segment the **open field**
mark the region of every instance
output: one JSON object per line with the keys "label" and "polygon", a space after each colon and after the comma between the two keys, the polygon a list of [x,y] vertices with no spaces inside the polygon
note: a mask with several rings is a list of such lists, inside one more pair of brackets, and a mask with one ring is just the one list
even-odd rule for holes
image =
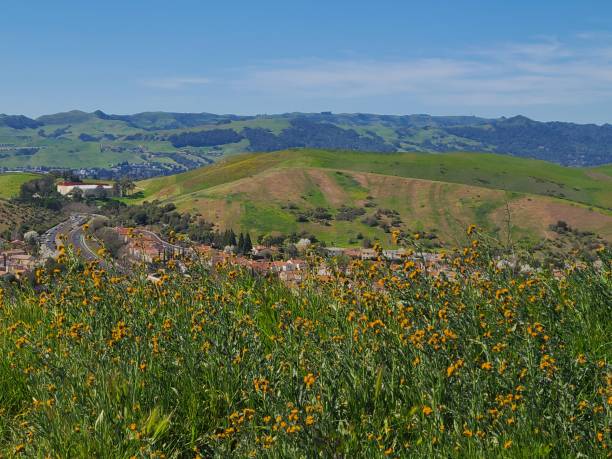
{"label": "open field", "polygon": [[6,199],[14,197],[18,195],[21,185],[26,182],[34,179],[39,176],[35,174],[23,173],[0,173],[0,199]]}
{"label": "open field", "polygon": [[487,154],[400,154],[386,155],[314,150],[295,150],[272,153],[237,156],[212,166],[177,175],[138,182],[146,200],[174,201],[180,209],[200,214],[206,219],[222,226],[259,233],[307,231],[332,244],[356,244],[358,235],[387,242],[390,236],[379,227],[363,224],[362,217],[349,221],[332,221],[330,226],[312,222],[296,222],[296,213],[320,207],[328,209],[333,213],[343,206],[363,208],[369,216],[381,208],[398,212],[404,230],[435,232],[446,242],[457,242],[462,235],[457,229],[475,222],[503,238],[509,229],[515,238],[533,239],[551,235],[548,226],[562,220],[583,231],[592,231],[611,242],[612,238],[612,211],[608,208],[612,200],[612,181],[608,179],[605,168],[584,169],[566,168],[545,162]]}

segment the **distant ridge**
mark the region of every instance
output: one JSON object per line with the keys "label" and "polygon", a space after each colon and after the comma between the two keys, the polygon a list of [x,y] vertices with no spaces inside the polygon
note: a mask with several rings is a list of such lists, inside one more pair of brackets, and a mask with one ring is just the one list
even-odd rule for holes
{"label": "distant ridge", "polygon": [[[83,142],[93,142],[99,139],[121,142],[156,142],[150,146],[162,151],[180,148],[213,149],[216,157],[239,152],[261,152],[295,148],[320,148],[387,153],[406,151],[442,152],[461,151],[476,151],[491,152],[546,160],[569,166],[591,166],[612,163],[612,125],[579,124],[566,122],[539,122],[521,115],[492,119],[473,116],[433,116],[425,114],[401,115],[384,115],[361,113],[292,113],[245,116],[229,114],[154,112],[145,112],[128,115],[108,114],[100,110],[89,113],[77,110],[46,115],[33,119],[20,115],[0,115],[0,133],[5,141],[25,148],[38,147],[37,140],[44,139],[45,148],[54,148],[50,142],[61,140],[64,149],[68,140],[76,142],[69,150],[78,156],[78,151],[84,148]],[[34,156],[9,163],[19,165],[28,162],[46,165],[44,160]],[[12,142],[11,135],[22,140]],[[62,163],[56,156],[53,161]],[[29,142],[21,141],[29,136]]]}

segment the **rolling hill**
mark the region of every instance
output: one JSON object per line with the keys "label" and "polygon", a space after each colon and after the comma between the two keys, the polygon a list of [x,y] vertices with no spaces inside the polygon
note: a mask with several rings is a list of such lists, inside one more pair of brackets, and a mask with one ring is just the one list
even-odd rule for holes
{"label": "rolling hill", "polygon": [[469,223],[476,223],[502,236],[510,226],[514,238],[536,239],[551,234],[549,227],[560,219],[583,231],[592,231],[612,242],[612,178],[609,167],[584,169],[568,168],[545,162],[490,154],[457,153],[445,155],[406,153],[390,155],[301,149],[269,153],[236,156],[208,167],[173,176],[161,177],[139,182],[142,200],[158,200],[175,203],[179,209],[199,214],[222,227],[253,231],[259,234],[277,231],[283,233],[307,231],[331,244],[354,245],[362,237],[387,241],[389,229],[395,227],[410,231],[434,232],[446,243],[463,237],[463,230]]}
{"label": "rolling hill", "polygon": [[[445,153],[455,151],[483,151],[541,159],[570,166],[593,166],[612,162],[612,126],[607,124],[601,126],[554,122],[538,122],[522,116],[494,119],[460,116],[343,114],[321,113],[292,113],[273,115],[244,116],[203,113],[177,113],[151,112],[132,115],[111,115],[98,110],[92,113],[75,110],[31,119],[21,115],[0,115],[0,168],[46,169],[58,168],[114,170],[115,175],[131,174],[134,178],[168,174],[194,169],[236,153],[276,151],[291,148],[315,148],[386,153],[413,151]],[[130,169],[119,167],[127,164],[136,165]]]}

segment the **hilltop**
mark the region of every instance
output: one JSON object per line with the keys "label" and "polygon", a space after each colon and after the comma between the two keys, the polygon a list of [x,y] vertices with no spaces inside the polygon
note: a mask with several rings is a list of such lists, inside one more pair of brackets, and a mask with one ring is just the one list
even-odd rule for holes
{"label": "hilltop", "polygon": [[474,222],[503,237],[510,227],[513,237],[533,240],[552,235],[549,226],[562,219],[579,230],[594,232],[612,241],[612,175],[609,167],[583,169],[568,168],[545,162],[490,154],[457,153],[442,155],[416,153],[380,154],[301,149],[259,154],[239,155],[210,166],[181,174],[139,182],[139,200],[159,200],[175,203],[180,210],[198,214],[220,226],[253,231],[260,234],[277,231],[283,233],[307,231],[332,244],[357,244],[364,238],[388,241],[391,228],[437,234],[442,242],[456,242],[462,235],[462,227]]}
{"label": "hilltop", "polygon": [[126,175],[139,178],[175,173],[200,167],[236,153],[273,151],[291,148],[316,148],[387,153],[414,151],[426,152],[481,151],[535,158],[573,166],[593,166],[612,162],[612,125],[584,125],[561,122],[538,122],[522,116],[492,119],[465,116],[393,115],[315,113],[295,113],[249,116],[185,113],[149,112],[130,115],[112,115],[98,110],[91,113],[76,110],[68,112],[46,115],[33,119],[20,115],[0,115],[0,168],[46,169],[51,168],[88,169],[89,174],[104,178]]}

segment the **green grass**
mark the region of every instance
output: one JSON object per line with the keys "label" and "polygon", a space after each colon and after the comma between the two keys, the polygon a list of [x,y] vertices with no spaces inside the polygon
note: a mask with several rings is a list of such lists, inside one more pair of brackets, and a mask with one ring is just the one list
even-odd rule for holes
{"label": "green grass", "polygon": [[612,163],[607,165],[591,168],[592,171],[601,173],[606,175],[612,178]]}
{"label": "green grass", "polygon": [[339,171],[334,172],[336,173],[330,174],[335,181],[336,181],[338,185],[350,195],[352,199],[359,200],[367,199],[366,198],[368,195],[368,190],[364,187],[352,176]]}
{"label": "green grass", "polygon": [[22,184],[39,177],[40,176],[36,174],[24,173],[5,173],[0,175],[0,198],[4,199],[8,199],[14,197],[18,195]]}
{"label": "green grass", "polygon": [[283,234],[289,234],[296,231],[298,227],[294,216],[273,206],[266,205],[262,203],[256,203],[248,201],[242,202],[243,210],[241,221],[241,227],[245,228],[249,228],[257,234],[262,234],[274,232],[279,232]]}
{"label": "green grass", "polygon": [[562,281],[546,270],[531,276],[495,269],[487,249],[481,247],[449,255],[457,268],[456,283],[438,279],[409,264],[393,272],[385,264],[354,263],[349,274],[337,273],[325,282],[311,273],[299,289],[289,289],[273,279],[254,278],[232,265],[212,272],[205,265],[189,263],[189,277],[167,264],[162,282],[153,284],[137,269],[123,275],[83,266],[70,258],[61,261],[61,270],[39,273],[39,289],[6,285],[0,297],[0,450],[4,456],[97,458],[135,457],[344,457],[359,458],[408,457],[493,458],[606,457],[610,443],[610,372],[611,298],[610,254],[602,254],[601,268],[588,263],[581,270],[567,270]]}
{"label": "green grass", "polygon": [[308,204],[313,207],[328,207],[329,203],[324,192],[318,187],[311,177],[308,177],[306,187],[302,191],[300,197]]}

